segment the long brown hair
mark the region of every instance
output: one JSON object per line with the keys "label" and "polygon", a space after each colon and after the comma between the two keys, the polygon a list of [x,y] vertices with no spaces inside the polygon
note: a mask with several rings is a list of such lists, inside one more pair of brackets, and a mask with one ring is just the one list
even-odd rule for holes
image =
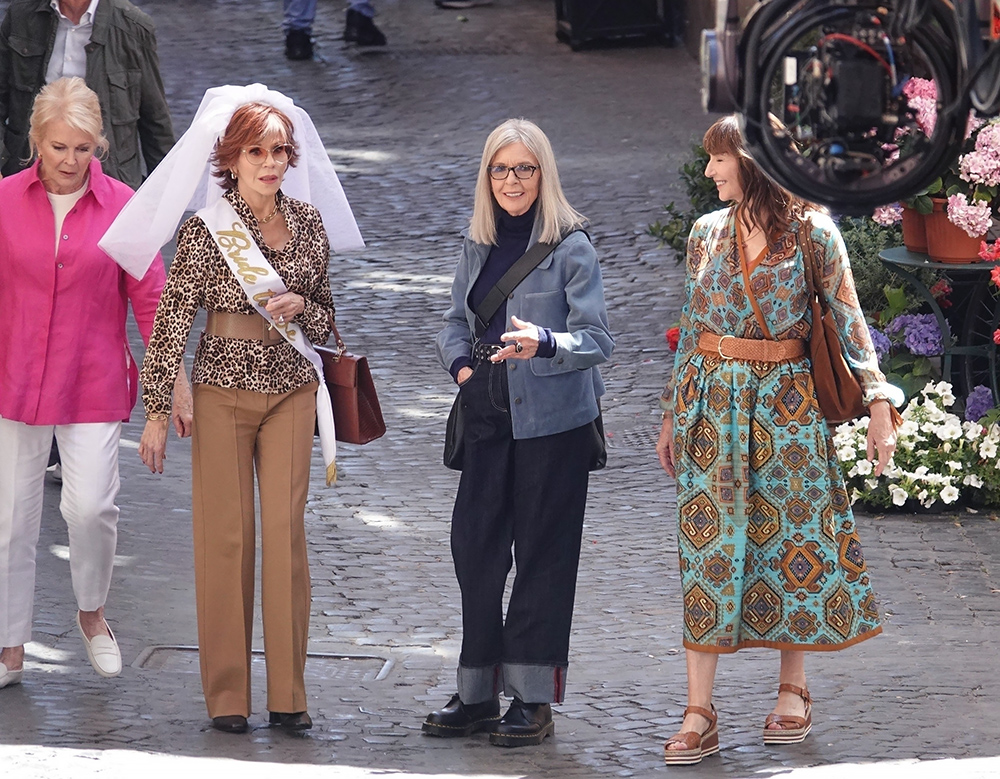
{"label": "long brown hair", "polygon": [[736,206],[736,215],[746,224],[753,223],[761,228],[769,243],[772,237],[787,230],[792,220],[801,218],[807,204],[770,180],[749,154],[736,115],[730,115],[717,120],[706,132],[703,139],[703,146],[709,155],[728,153],[737,158],[741,190],[744,194],[743,200]]}

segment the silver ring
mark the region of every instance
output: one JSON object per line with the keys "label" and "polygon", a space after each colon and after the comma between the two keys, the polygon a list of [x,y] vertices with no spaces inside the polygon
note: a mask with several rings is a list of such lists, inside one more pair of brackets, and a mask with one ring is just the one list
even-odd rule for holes
{"label": "silver ring", "polygon": [[280,324],[284,324],[284,319],[283,315],[279,315],[278,319],[278,323]]}
{"label": "silver ring", "polygon": [[516,342],[515,348],[515,352],[520,354],[523,350],[523,346],[521,342]]}

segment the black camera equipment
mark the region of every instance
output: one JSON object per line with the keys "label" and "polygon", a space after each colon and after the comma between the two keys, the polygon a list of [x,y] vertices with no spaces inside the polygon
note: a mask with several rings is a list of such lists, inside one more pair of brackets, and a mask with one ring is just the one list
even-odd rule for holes
{"label": "black camera equipment", "polygon": [[[707,111],[736,111],[742,116],[745,139],[755,159],[774,180],[797,195],[845,214],[869,214],[874,207],[905,198],[925,188],[955,160],[964,139],[970,107],[984,117],[1000,113],[1000,43],[983,44],[975,7],[969,0],[895,0],[765,0],[756,5],[741,26],[736,0],[717,0],[717,29],[702,32],[703,101]],[[937,92],[937,115],[929,138],[918,129],[917,116],[903,90],[913,77],[934,80]]]}

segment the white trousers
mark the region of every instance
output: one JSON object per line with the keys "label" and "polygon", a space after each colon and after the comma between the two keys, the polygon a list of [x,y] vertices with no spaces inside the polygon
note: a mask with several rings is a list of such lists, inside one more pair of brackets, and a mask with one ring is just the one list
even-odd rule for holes
{"label": "white trousers", "polygon": [[81,611],[94,611],[105,604],[110,586],[116,545],[119,510],[114,502],[119,490],[118,447],[121,429],[121,422],[35,426],[0,418],[0,647],[19,646],[30,641],[33,609],[36,549],[40,531],[45,475],[53,432],[59,445],[63,478],[60,509],[68,528],[71,579],[78,606]]}

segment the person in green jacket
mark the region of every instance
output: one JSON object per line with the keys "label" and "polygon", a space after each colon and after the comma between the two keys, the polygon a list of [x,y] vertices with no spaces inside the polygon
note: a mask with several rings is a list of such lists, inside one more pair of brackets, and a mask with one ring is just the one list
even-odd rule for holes
{"label": "person in green jacket", "polygon": [[149,16],[125,0],[13,0],[0,26],[0,172],[6,176],[20,171],[28,162],[28,122],[33,100],[44,85],[64,76],[81,76],[98,95],[110,146],[107,159],[102,161],[104,172],[136,189],[173,146],[174,134],[159,69],[154,26]]}

